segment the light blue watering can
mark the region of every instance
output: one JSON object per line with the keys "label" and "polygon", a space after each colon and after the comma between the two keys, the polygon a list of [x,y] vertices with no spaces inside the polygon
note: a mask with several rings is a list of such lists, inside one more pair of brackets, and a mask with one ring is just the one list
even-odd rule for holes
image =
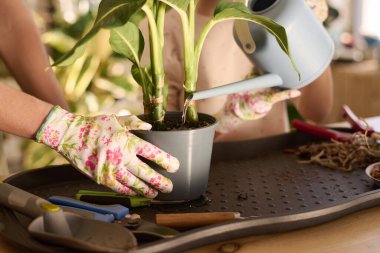
{"label": "light blue watering can", "polygon": [[300,72],[300,79],[287,55],[280,48],[274,36],[261,27],[252,22],[240,21],[235,21],[234,32],[235,40],[261,73],[259,77],[214,88],[194,93],[192,100],[197,100],[249,90],[272,87],[278,87],[286,89],[299,89],[309,84],[319,77],[328,67],[333,57],[334,49],[334,45],[332,39],[304,0],[245,0],[245,5],[249,7],[255,14],[262,15],[272,19],[281,25],[286,29],[291,54],[295,64]]}

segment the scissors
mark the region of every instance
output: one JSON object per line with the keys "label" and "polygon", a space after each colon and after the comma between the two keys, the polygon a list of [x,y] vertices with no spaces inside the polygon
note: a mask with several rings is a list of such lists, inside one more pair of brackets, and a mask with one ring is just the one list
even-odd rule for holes
{"label": "scissors", "polygon": [[102,205],[90,203],[67,197],[63,196],[51,196],[47,198],[50,202],[60,206],[65,211],[73,212],[88,218],[93,219],[117,223],[129,229],[135,236],[138,241],[151,241],[159,239],[172,238],[180,234],[177,230],[164,226],[158,225],[143,219],[135,214],[130,214],[129,208],[119,204]]}

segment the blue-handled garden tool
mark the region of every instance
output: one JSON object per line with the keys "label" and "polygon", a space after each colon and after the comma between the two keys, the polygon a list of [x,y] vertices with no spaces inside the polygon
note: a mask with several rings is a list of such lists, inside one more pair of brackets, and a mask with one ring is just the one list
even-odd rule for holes
{"label": "blue-handled garden tool", "polygon": [[145,220],[138,216],[134,215],[130,215],[129,208],[119,204],[115,204],[105,205],[94,204],[71,198],[63,196],[52,196],[47,199],[53,203],[59,205],[63,208],[68,207],[80,209],[87,211],[96,212],[103,215],[112,214],[115,218],[112,222],[119,224],[127,228],[132,231],[132,232],[139,241],[149,241],[166,238],[171,238],[176,236],[180,233],[178,231],[171,228],[159,225]]}

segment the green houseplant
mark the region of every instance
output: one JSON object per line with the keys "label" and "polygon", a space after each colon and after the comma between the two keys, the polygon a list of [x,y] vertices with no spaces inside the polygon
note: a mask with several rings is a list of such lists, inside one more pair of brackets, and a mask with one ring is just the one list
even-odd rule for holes
{"label": "green houseplant", "polygon": [[[245,4],[220,1],[215,10],[213,18],[208,21],[201,32],[198,41],[194,40],[194,28],[195,10],[198,0],[103,0],[100,4],[95,22],[89,32],[83,37],[76,44],[66,55],[55,62],[54,66],[65,66],[73,63],[83,52],[88,41],[98,32],[102,29],[111,29],[110,43],[114,51],[125,56],[133,63],[132,72],[137,82],[141,85],[143,92],[144,113],[150,121],[156,126],[162,125],[165,112],[167,97],[167,84],[164,71],[162,49],[164,45],[164,29],[165,13],[167,9],[171,8],[178,12],[182,22],[184,43],[184,63],[185,79],[184,86],[186,97],[195,92],[198,71],[198,64],[203,45],[208,33],[216,23],[231,19],[238,19],[254,22],[262,26],[275,36],[281,49],[290,57],[288,44],[285,29],[270,19],[262,16],[252,14]],[[140,62],[145,43],[138,26],[143,16],[148,19],[149,26],[150,48],[151,62],[149,66],[142,66]],[[198,122],[196,106],[192,104],[187,111],[187,122]]]}
{"label": "green houseplant", "polygon": [[[102,29],[110,29],[110,44],[113,50],[129,59],[133,64],[131,71],[134,78],[140,85],[143,91],[144,119],[153,125],[153,129],[161,134],[166,127],[166,109],[168,85],[165,75],[163,59],[165,13],[169,8],[179,13],[183,30],[184,69],[185,77],[183,86],[185,90],[185,98],[190,97],[196,90],[196,84],[198,76],[198,64],[204,42],[208,33],[215,24],[227,20],[235,19],[253,22],[267,29],[276,39],[280,47],[291,59],[285,29],[274,21],[263,16],[255,15],[242,3],[232,3],[221,0],[216,6],[213,17],[205,24],[197,41],[195,41],[195,11],[198,0],[102,0],[99,6],[97,16],[92,27],[76,44],[68,53],[54,63],[55,66],[66,66],[73,63],[84,51],[88,42]],[[155,141],[156,137],[146,137],[144,133],[139,135],[179,158],[181,165],[179,172],[185,174],[176,174],[177,180],[170,175],[165,175],[173,180],[174,187],[174,191],[178,191],[178,187],[190,189],[187,193],[172,196],[169,200],[194,199],[206,190],[209,169],[215,119],[205,123],[211,126],[210,132],[204,133],[197,143],[193,141],[189,142],[190,137],[178,138],[183,135],[182,131],[177,131],[178,137],[169,137],[172,133],[159,136],[160,141]],[[148,19],[149,35],[150,64],[143,67],[140,61],[145,44],[142,34],[139,28],[139,22],[144,18]],[[184,113],[184,124],[190,128],[199,128],[204,131],[204,125],[200,125],[198,114],[195,103],[189,103]],[[183,154],[189,154],[188,150],[199,150],[187,159],[179,157]],[[204,140],[209,143],[205,151],[199,151],[200,147],[205,145]],[[171,141],[163,144],[166,139],[178,139],[176,145]],[[195,159],[205,162],[195,165],[191,161]],[[182,146],[184,151],[178,152],[178,146]],[[199,169],[195,172],[186,172],[192,169]],[[194,135],[192,129],[189,134]],[[184,163],[189,165],[184,168]],[[200,153],[203,157],[197,157]]]}

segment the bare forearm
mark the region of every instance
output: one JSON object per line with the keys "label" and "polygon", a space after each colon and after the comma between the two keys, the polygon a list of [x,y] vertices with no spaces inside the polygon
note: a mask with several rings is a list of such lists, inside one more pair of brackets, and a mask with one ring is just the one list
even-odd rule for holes
{"label": "bare forearm", "polygon": [[44,48],[38,31],[31,16],[22,0],[14,0],[10,1],[0,1],[0,38],[0,54],[12,74],[22,89],[26,92],[49,103],[58,104],[63,108],[68,109],[67,104],[60,89],[59,84],[53,72],[49,67],[50,66],[45,48]]}
{"label": "bare forearm", "polygon": [[27,94],[9,87],[2,83],[0,83],[0,130],[6,132],[30,139],[34,139],[35,135],[46,117],[54,105],[49,104]]}
{"label": "bare forearm", "polygon": [[324,120],[329,113],[331,112],[333,103],[333,83],[331,74],[331,70],[329,67],[319,78],[309,85],[301,89],[302,95],[297,99],[295,101],[297,108],[301,115],[307,119],[318,123]]}

